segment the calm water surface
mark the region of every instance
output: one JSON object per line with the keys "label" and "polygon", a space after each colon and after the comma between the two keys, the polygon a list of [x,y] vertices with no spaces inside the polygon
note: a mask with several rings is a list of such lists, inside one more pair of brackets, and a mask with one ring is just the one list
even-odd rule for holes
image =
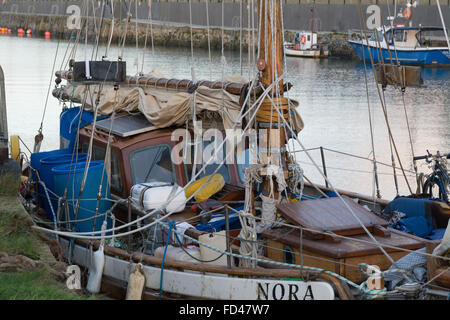
{"label": "calm water surface", "polygon": [[[365,157],[371,156],[368,103],[364,78],[364,65],[357,61],[347,61],[336,59],[316,60],[287,57],[288,81],[295,85],[288,95],[300,102],[299,110],[306,126],[299,136],[305,148],[323,147]],[[51,73],[58,42],[51,40],[20,38],[9,36],[0,36],[0,64],[5,72],[9,134],[18,134],[31,149],[42,118],[50,79],[54,87],[54,77]],[[407,88],[405,99],[415,155],[423,155],[426,150],[450,152],[450,69],[423,69],[424,86],[419,88]],[[197,79],[216,80],[228,76],[241,74],[248,78],[248,63],[245,55],[241,66],[239,52],[225,52],[226,64],[222,65],[220,61],[220,52],[212,52],[212,64],[207,51],[195,50],[192,64],[190,49],[155,48],[154,52],[148,49],[145,58],[144,73],[155,69],[169,77],[190,79],[193,64]],[[366,161],[326,151],[325,159],[329,177],[335,186],[367,194],[373,194],[372,163]],[[401,93],[389,87],[385,93],[390,124],[404,168],[412,171],[411,150]],[[387,130],[371,69],[368,69],[369,102],[373,115],[375,154],[378,161],[392,163]],[[59,114],[62,106],[50,94],[43,124],[44,141],[41,150],[51,150],[59,147]],[[392,169],[382,165],[378,165],[382,195],[387,198],[395,196]],[[128,74],[136,73],[135,59],[137,55],[139,67],[142,62],[142,49],[127,48],[124,53]],[[297,159],[302,165],[307,176],[315,182],[323,183],[323,179],[304,154],[297,153]],[[60,69],[68,42],[60,42],[58,55],[56,59],[56,69]],[[77,54],[77,59],[84,59],[85,55],[90,56],[92,47],[80,45]],[[401,193],[406,194],[407,188],[403,178],[399,174],[398,179]],[[321,163],[319,150],[309,152],[315,161]],[[117,57],[119,49],[112,48],[111,57]],[[408,174],[413,190],[416,186],[413,177]],[[423,165],[418,169],[427,172],[427,167]],[[104,47],[98,51],[103,55]]]}

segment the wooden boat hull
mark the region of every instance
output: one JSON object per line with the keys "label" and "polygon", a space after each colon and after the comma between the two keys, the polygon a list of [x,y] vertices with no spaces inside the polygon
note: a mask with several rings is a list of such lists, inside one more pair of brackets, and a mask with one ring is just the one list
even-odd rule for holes
{"label": "wooden boat hull", "polygon": [[[311,281],[285,280],[270,278],[246,277],[234,277],[226,274],[212,273],[203,273],[198,271],[186,270],[181,271],[170,269],[165,269],[162,287],[162,292],[202,299],[227,300],[334,300],[334,289],[330,284],[324,281]],[[105,255],[105,263],[103,271],[103,275],[116,281],[127,282],[130,274],[135,268],[136,263],[114,257],[109,255]],[[144,264],[143,270],[146,280],[145,289],[160,290],[161,268]],[[89,269],[91,257],[90,249],[75,243],[72,255],[73,263]],[[60,243],[63,250],[63,255],[67,258],[70,252],[70,242],[65,239],[60,239]]]}
{"label": "wooden boat hull", "polygon": [[[367,278],[358,268],[358,264],[365,263],[378,266],[382,270],[387,270],[391,266],[391,262],[387,258],[374,244],[370,244],[348,240],[343,240],[335,239],[336,243],[326,239],[318,240],[314,240],[303,237],[302,248],[300,245],[300,236],[299,232],[293,232],[289,233],[285,230],[281,229],[273,229],[263,233],[263,237],[267,248],[266,256],[270,259],[276,261],[285,262],[286,258],[282,250],[292,250],[292,255],[295,260],[291,263],[313,266],[331,271],[342,276],[355,283],[360,283]],[[425,247],[426,240],[395,230],[391,230],[391,235],[387,237],[374,236],[382,245],[396,246],[408,250],[416,250]],[[399,259],[409,253],[406,251],[385,247],[385,249],[394,261]],[[356,235],[354,240],[361,240],[369,242],[370,238],[365,235]],[[303,260],[300,258],[303,253]]]}

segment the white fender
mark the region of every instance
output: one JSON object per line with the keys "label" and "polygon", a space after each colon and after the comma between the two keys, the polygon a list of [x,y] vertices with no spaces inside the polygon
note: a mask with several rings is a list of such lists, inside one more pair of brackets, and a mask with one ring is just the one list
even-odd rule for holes
{"label": "white fender", "polygon": [[140,263],[136,265],[136,268],[134,272],[130,274],[128,282],[128,285],[126,295],[126,300],[142,300],[142,294],[144,289],[145,283],[145,277],[142,271],[142,263],[141,265]]}
{"label": "white fender", "polygon": [[103,269],[105,263],[104,248],[102,244],[98,250],[94,252],[92,259],[92,264],[89,270],[88,282],[86,288],[90,293],[98,293],[100,292]]}

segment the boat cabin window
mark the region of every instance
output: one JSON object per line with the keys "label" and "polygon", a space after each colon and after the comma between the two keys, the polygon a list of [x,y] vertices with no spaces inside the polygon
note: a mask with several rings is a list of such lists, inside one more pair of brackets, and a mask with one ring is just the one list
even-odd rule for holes
{"label": "boat cabin window", "polygon": [[394,38],[395,42],[406,42],[407,40],[407,34],[405,30],[395,30],[394,33]]}
{"label": "boat cabin window", "polygon": [[[218,155],[218,161],[212,160],[200,173],[195,180],[197,180],[203,177],[211,174],[215,172],[215,171],[219,166],[223,159],[225,159],[226,153],[226,148],[224,143],[222,155]],[[194,160],[194,146],[191,142],[191,159],[190,163],[185,163],[186,175],[188,182],[191,178],[192,172],[194,165],[193,166]],[[231,181],[228,164],[224,163],[216,173],[221,174],[224,179],[226,183],[230,183]],[[196,164],[196,175],[202,168],[204,162],[205,164],[208,160],[203,159],[202,154],[197,156],[201,159],[196,162],[202,161],[202,164]],[[212,142],[210,141],[203,141],[203,153],[206,147]]]}
{"label": "boat cabin window", "polygon": [[[393,34],[392,35],[392,30],[388,30],[386,33],[385,37],[386,37],[388,43],[392,44]],[[384,41],[384,39],[383,34],[380,39],[380,41]]]}
{"label": "boat cabin window", "polygon": [[[111,151],[111,189],[117,192],[121,193],[123,190],[122,175],[119,157],[115,151]],[[94,145],[93,144],[92,156],[92,160],[97,161],[105,161],[106,148]],[[83,153],[87,153],[89,144],[83,144],[82,149]]]}
{"label": "boat cabin window", "polygon": [[[383,32],[381,30],[379,31],[373,31],[372,35],[369,40],[378,42],[378,39],[381,42],[385,41],[384,40]],[[388,31],[388,41],[390,36],[390,31]]]}
{"label": "boat cabin window", "polygon": [[443,29],[434,29],[432,30],[421,30],[423,31],[416,33],[416,37],[421,46],[428,47],[447,47],[447,44],[444,31]]}
{"label": "boat cabin window", "polygon": [[284,245],[283,255],[283,259],[285,263],[294,264],[295,264],[295,254],[291,246],[287,245],[285,247]]}
{"label": "boat cabin window", "polygon": [[307,37],[307,41],[310,41],[311,40],[311,36],[309,34]]}
{"label": "boat cabin window", "polygon": [[156,146],[152,146],[139,149],[132,152],[129,157],[133,184],[136,184],[150,182],[160,182],[175,183],[175,172],[173,163],[171,159],[171,148],[167,145],[158,145]]}

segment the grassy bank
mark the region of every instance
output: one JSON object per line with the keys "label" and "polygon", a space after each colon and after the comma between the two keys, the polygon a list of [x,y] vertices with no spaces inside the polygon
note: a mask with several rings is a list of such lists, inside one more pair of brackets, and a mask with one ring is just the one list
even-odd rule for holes
{"label": "grassy bank", "polygon": [[19,201],[17,197],[19,182],[10,175],[1,175],[0,180],[0,300],[76,300],[89,298],[68,290],[65,286],[63,273],[66,265],[55,260],[47,244],[41,240],[37,232],[32,227],[32,220]]}
{"label": "grassy bank", "polygon": [[65,288],[63,284],[55,280],[53,276],[44,267],[35,271],[20,273],[4,273],[0,272],[0,300],[83,300],[87,298],[69,291]]}

